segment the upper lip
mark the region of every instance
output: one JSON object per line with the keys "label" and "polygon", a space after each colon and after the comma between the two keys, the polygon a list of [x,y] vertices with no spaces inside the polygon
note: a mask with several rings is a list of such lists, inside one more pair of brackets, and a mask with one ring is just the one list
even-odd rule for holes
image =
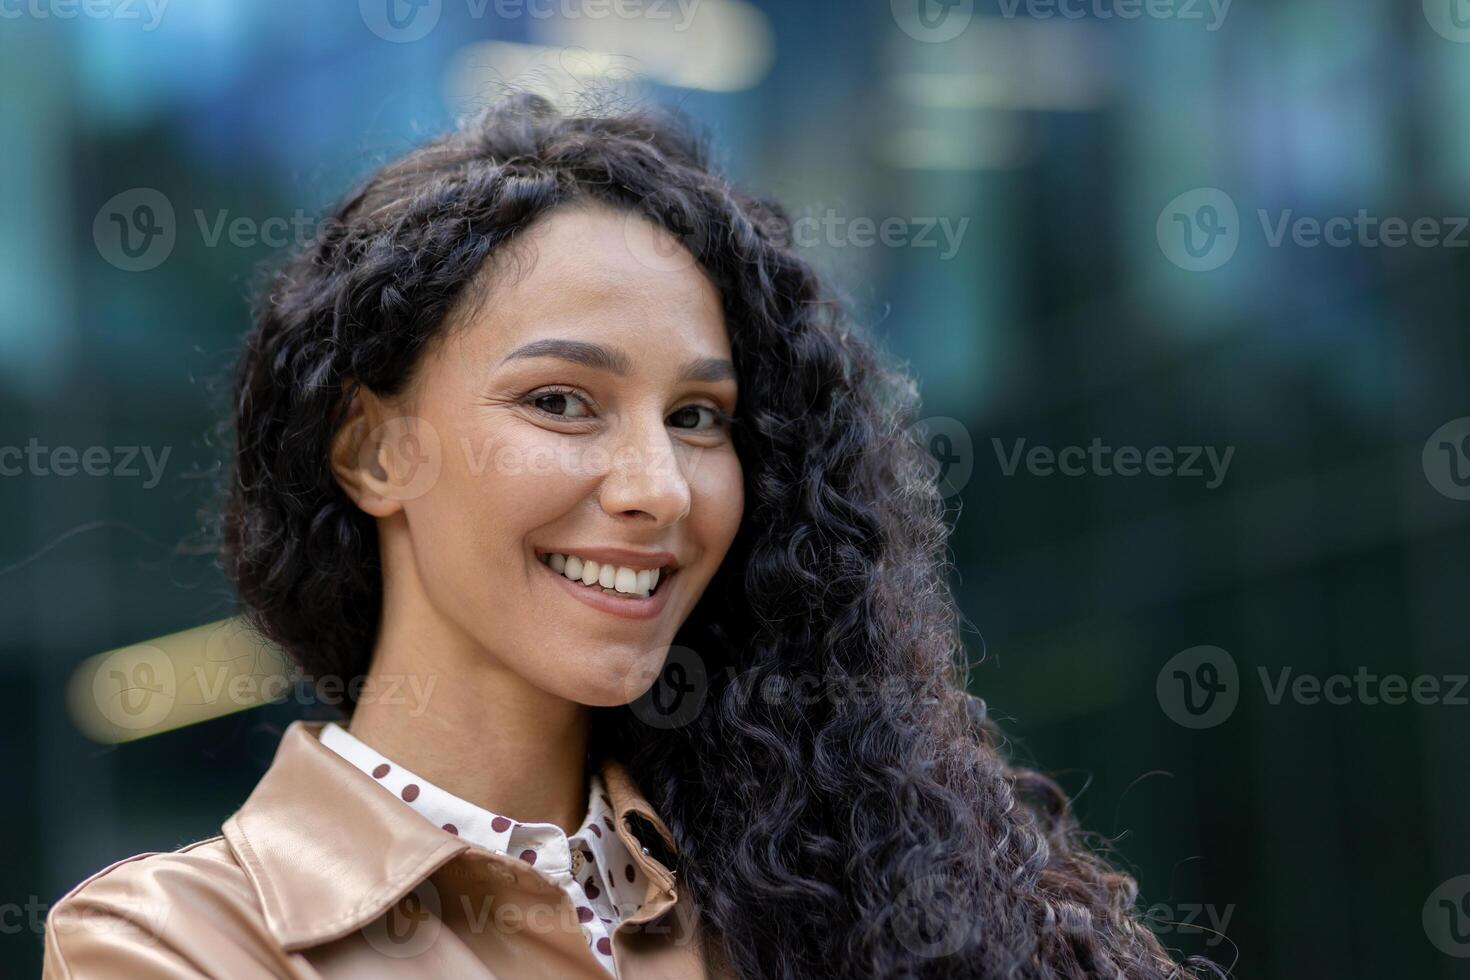
{"label": "upper lip", "polygon": [[595,547],[538,547],[534,550],[540,555],[557,553],[576,556],[583,559],[589,559],[602,564],[606,563],[640,569],[665,568],[671,573],[680,567],[680,563],[672,553],[663,551],[641,551],[619,548]]}

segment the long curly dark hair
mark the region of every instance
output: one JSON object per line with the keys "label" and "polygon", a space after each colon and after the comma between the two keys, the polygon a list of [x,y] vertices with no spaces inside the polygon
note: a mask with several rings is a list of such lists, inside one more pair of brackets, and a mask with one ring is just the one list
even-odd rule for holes
{"label": "long curly dark hair", "polygon": [[513,94],[368,178],[272,276],[239,363],[234,398],[234,456],[223,523],[223,559],[251,620],[311,675],[351,678],[366,673],[381,610],[376,526],[341,490],[328,467],[329,445],[357,384],[388,396],[402,390],[419,356],[490,253],[559,206],[593,201],[645,215],[679,237],[720,292],[741,388],[742,420],[732,435],[744,469],[746,513],[727,557],[674,643],[697,654],[705,676],[698,709],[678,724],[651,724],[639,705],[593,709],[594,740],[622,761],[674,833],[680,878],[729,962],[742,978],[812,977],[1167,978],[1225,974],[1202,958],[1176,963],[1136,913],[1136,883],[1086,847],[1063,792],[1048,777],[1007,764],[996,727],[970,693],[960,617],[947,583],[946,516],[933,462],[911,430],[920,406],[915,383],[860,336],[791,243],[791,223],[780,205],[742,193],[710,165],[706,139],[679,113],[645,109],[564,114],[538,96]]}

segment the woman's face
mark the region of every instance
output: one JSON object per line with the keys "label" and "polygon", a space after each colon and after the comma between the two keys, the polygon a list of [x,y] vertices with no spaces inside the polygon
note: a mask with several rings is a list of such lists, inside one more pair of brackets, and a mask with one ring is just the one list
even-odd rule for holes
{"label": "woman's face", "polygon": [[[486,300],[461,304],[439,344],[430,345],[399,408],[383,404],[371,420],[387,453],[383,468],[398,481],[379,503],[388,601],[385,617],[401,609],[432,618],[427,635],[451,636],[540,689],[588,706],[629,703],[650,687],[673,639],[731,546],[743,509],[742,471],[724,417],[736,411],[737,388],[719,293],[677,241],[641,218],[602,208],[557,210],[538,222],[485,275]],[[614,590],[585,584],[588,559],[628,571],[599,572],[599,583],[612,576]],[[559,572],[545,559],[550,553],[577,557]],[[661,566],[660,582],[644,597],[645,581]]]}

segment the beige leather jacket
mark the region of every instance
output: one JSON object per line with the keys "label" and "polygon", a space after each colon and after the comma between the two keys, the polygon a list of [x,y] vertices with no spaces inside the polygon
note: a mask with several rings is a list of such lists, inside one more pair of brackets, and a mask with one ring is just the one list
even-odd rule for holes
{"label": "beige leather jacket", "polygon": [[[358,978],[387,977],[609,980],[588,949],[569,896],[516,858],[473,846],[424,819],[318,741],[321,724],[295,723],[288,727],[272,764],[241,809],[225,822],[222,835],[167,853],[144,854],[115,864],[81,883],[53,907],[46,926],[44,978]],[[645,905],[618,925],[612,940],[620,980],[727,980],[734,977],[686,895],[679,895],[672,871],[647,854],[628,817],[639,813],[676,854],[671,835],[620,764],[610,760],[601,771],[621,838],[649,881]]]}

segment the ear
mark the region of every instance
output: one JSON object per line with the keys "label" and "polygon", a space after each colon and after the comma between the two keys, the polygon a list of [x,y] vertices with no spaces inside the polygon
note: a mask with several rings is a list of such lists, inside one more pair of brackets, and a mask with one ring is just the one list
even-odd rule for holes
{"label": "ear", "polygon": [[383,422],[389,415],[382,400],[376,393],[359,385],[354,392],[346,417],[333,438],[331,450],[331,464],[335,479],[357,506],[367,514],[377,517],[388,517],[402,509],[404,496],[395,492],[388,455],[392,451]]}

